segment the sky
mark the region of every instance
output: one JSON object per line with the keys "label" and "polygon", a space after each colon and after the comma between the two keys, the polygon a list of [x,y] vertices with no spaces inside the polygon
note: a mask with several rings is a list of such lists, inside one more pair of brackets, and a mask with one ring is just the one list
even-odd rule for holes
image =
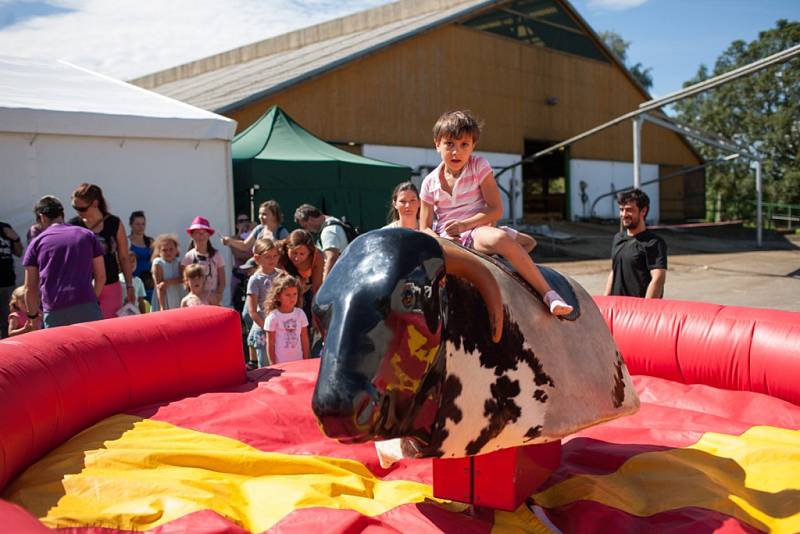
{"label": "sky", "polygon": [[[0,0],[0,55],[61,59],[107,75],[126,80],[341,16],[387,3],[383,0],[248,0],[51,0]],[[652,68],[654,86],[651,92],[655,98],[680,89],[683,82],[693,77],[702,62],[712,68],[716,58],[735,40],[754,41],[759,32],[773,27],[778,19],[800,20],[800,0],[572,0],[572,4],[596,31],[614,30],[631,43],[628,52],[629,63]]]}

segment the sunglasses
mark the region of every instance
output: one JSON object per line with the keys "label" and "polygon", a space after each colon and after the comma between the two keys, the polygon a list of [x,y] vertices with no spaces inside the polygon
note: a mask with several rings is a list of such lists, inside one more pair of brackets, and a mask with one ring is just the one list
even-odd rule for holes
{"label": "sunglasses", "polygon": [[249,219],[237,219],[236,223],[244,223],[249,222]]}
{"label": "sunglasses", "polygon": [[78,212],[82,212],[80,213],[87,211],[91,206],[92,205],[82,206],[78,206],[74,204],[72,204],[72,208]]}

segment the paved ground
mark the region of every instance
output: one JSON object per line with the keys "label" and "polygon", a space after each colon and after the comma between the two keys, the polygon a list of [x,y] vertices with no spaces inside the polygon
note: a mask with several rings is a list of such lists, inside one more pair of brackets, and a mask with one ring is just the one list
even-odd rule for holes
{"label": "paved ground", "polygon": [[[667,241],[669,252],[669,265],[664,298],[800,311],[800,235],[786,236],[769,232],[765,233],[762,250],[756,247],[754,231],[737,227],[723,228],[677,229],[664,228],[656,231]],[[610,266],[609,252],[612,235],[618,228],[614,225],[600,225],[561,223],[552,228],[569,235],[571,239],[550,239],[538,235],[539,245],[534,254],[536,261],[554,268],[576,280],[592,294],[603,294]]]}

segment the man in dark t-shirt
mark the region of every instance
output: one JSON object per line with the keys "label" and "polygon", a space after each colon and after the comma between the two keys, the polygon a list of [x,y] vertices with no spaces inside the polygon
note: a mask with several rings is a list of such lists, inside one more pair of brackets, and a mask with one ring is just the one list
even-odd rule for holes
{"label": "man in dark t-shirt", "polygon": [[649,198],[642,190],[636,189],[619,194],[618,200],[623,230],[615,235],[612,245],[612,267],[606,286],[605,295],[616,295],[649,298],[662,298],[666,276],[667,262],[667,246],[662,238],[646,228],[645,218],[649,210]]}
{"label": "man in dark t-shirt", "polygon": [[0,339],[8,336],[8,322],[7,318],[10,312],[9,303],[12,293],[16,285],[16,281],[13,256],[21,257],[22,253],[22,248],[19,236],[14,231],[11,226],[4,222],[0,222]]}

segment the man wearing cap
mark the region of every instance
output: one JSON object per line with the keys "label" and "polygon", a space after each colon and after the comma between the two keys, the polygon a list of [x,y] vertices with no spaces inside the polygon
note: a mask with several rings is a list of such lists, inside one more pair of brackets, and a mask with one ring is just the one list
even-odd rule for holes
{"label": "man wearing cap", "polygon": [[104,262],[104,250],[92,231],[82,227],[64,224],[63,204],[54,196],[44,196],[35,204],[34,211],[37,221],[44,229],[29,245],[22,260],[25,270],[25,301],[30,319],[37,319],[43,309],[43,326],[47,328],[103,319],[98,300],[106,281]]}
{"label": "man wearing cap", "polygon": [[323,280],[325,279],[335,263],[348,244],[348,238],[341,221],[335,217],[324,214],[317,208],[309,204],[303,204],[296,209],[294,216],[295,222],[303,229],[318,235],[317,246],[324,254]]}

